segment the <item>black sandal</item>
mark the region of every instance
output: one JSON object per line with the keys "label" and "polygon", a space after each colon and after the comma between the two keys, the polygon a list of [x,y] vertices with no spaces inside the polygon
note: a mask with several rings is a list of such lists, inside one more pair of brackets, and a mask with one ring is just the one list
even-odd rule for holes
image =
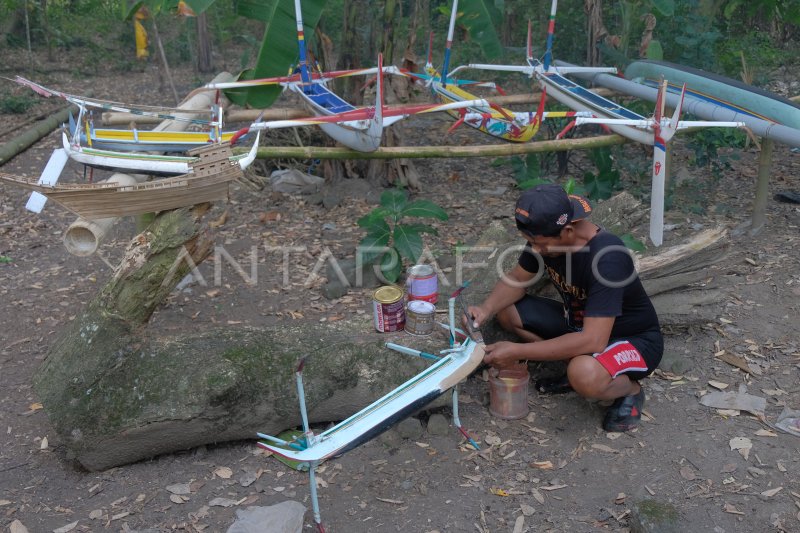
{"label": "black sandal", "polygon": [[539,393],[551,395],[554,394],[564,394],[573,391],[573,389],[569,382],[566,374],[561,376],[552,378],[541,378],[535,381],[535,388]]}

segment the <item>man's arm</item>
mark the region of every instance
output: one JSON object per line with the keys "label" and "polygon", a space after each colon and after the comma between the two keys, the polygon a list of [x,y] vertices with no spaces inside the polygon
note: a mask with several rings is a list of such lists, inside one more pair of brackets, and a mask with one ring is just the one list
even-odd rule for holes
{"label": "man's arm", "polygon": [[518,264],[496,283],[492,291],[480,306],[470,306],[469,311],[472,315],[474,319],[474,327],[480,327],[495,314],[499,311],[515,303],[524,296],[526,288],[535,275],[527,271]]}
{"label": "man's arm", "polygon": [[582,331],[568,333],[552,339],[528,343],[499,342],[487,346],[484,361],[488,364],[496,366],[507,366],[521,360],[546,361],[567,360],[579,355],[601,352],[607,347],[616,317],[585,317]]}

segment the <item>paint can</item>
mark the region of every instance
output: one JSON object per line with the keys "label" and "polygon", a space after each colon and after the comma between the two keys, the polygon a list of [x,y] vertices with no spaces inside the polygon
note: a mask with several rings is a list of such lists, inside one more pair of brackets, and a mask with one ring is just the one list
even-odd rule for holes
{"label": "paint can", "polygon": [[427,264],[419,264],[409,268],[407,272],[406,285],[409,301],[422,300],[436,305],[438,298],[438,278],[432,266]]}
{"label": "paint can", "polygon": [[406,316],[405,331],[413,335],[423,336],[430,335],[434,330],[435,307],[432,303],[420,300],[413,300],[408,303],[406,311]]}
{"label": "paint can", "polygon": [[489,369],[489,384],[490,400],[489,411],[492,415],[502,419],[512,420],[525,417],[529,413],[528,402],[528,391],[529,373],[526,363],[520,363],[510,368],[497,369],[493,367]]}
{"label": "paint can", "polygon": [[404,329],[405,319],[405,311],[403,297],[403,290],[395,286],[382,286],[373,293],[373,302],[374,324],[377,331],[382,332],[389,332],[398,331]]}

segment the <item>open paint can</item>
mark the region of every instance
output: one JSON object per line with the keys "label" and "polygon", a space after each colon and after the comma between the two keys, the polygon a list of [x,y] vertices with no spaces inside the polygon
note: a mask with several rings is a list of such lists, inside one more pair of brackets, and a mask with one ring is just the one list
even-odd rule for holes
{"label": "open paint can", "polygon": [[437,275],[432,266],[428,264],[419,264],[411,267],[407,270],[406,287],[409,301],[421,300],[436,304],[438,299],[438,280]]}
{"label": "open paint can", "polygon": [[528,402],[528,391],[529,373],[526,363],[520,363],[512,367],[500,369],[492,367],[489,370],[489,382],[490,402],[489,411],[493,416],[503,419],[517,419],[525,417],[529,413]]}
{"label": "open paint can", "polygon": [[395,286],[384,286],[376,290],[373,295],[373,305],[374,323],[375,327],[378,332],[392,332],[404,329],[405,319],[405,311],[403,297],[403,290]]}
{"label": "open paint can", "polygon": [[434,328],[435,306],[430,302],[419,300],[414,300],[409,302],[406,311],[406,316],[405,331],[414,335],[424,336],[432,333]]}

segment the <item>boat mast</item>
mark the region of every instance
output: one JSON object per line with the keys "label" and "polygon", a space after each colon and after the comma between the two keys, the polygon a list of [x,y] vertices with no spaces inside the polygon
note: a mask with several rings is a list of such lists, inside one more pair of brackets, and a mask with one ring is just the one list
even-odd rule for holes
{"label": "boat mast", "polygon": [[449,66],[451,52],[451,48],[454,35],[455,20],[456,20],[458,5],[458,0],[454,0],[452,9],[444,55],[443,65],[441,75],[441,83],[446,86],[447,82],[447,77]]}
{"label": "boat mast", "polygon": [[300,0],[294,0],[295,8],[296,24],[297,36],[299,51],[299,67],[302,81],[306,84],[311,82],[307,60],[307,54],[306,43],[304,37],[304,27],[302,17],[302,10]]}

